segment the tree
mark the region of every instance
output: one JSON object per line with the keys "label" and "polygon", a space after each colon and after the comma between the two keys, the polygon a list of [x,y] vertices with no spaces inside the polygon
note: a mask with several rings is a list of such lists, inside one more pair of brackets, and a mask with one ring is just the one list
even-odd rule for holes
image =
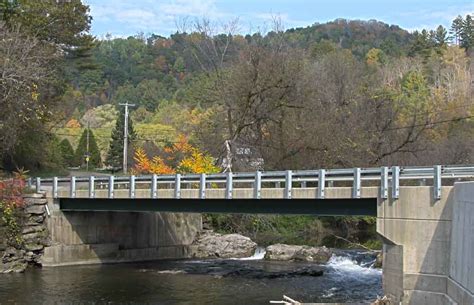
{"label": "tree", "polygon": [[144,149],[140,148],[135,152],[135,158],[136,163],[132,171],[138,174],[153,174],[194,173],[218,173],[220,168],[214,165],[214,159],[209,155],[204,153],[194,146],[190,144],[185,136],[180,135],[175,143],[169,144],[162,150],[160,154],[149,159]]}
{"label": "tree", "polygon": [[466,49],[466,50],[470,50],[470,48],[474,46],[474,22],[471,16],[472,15],[467,15],[465,19],[462,24],[462,30],[460,34],[460,46]]}
{"label": "tree", "polygon": [[[116,169],[122,168],[123,164],[124,137],[125,117],[124,111],[120,111],[116,123],[115,127],[112,132],[110,145],[109,150],[107,155],[106,164]],[[129,116],[128,129],[128,145],[129,149],[128,156],[132,158],[132,143],[136,137],[132,121]]]}
{"label": "tree", "polygon": [[460,36],[462,31],[463,25],[463,21],[464,23],[462,16],[458,15],[453,21],[451,27],[450,32],[454,41],[455,44],[459,45],[460,41]]}
{"label": "tree", "polygon": [[71,144],[68,139],[64,139],[60,142],[59,147],[63,161],[65,166],[74,166],[75,156],[73,148]]}
{"label": "tree", "polygon": [[[75,153],[75,158],[74,162],[76,166],[84,166],[86,163],[86,158],[89,158],[89,163],[88,161],[89,168],[96,168],[102,166],[102,162],[100,152],[92,130],[85,128],[79,141],[79,143]],[[87,137],[89,137],[89,150],[87,150]]]}
{"label": "tree", "polygon": [[91,41],[91,36],[87,34],[90,24],[91,18],[88,14],[88,7],[82,4],[80,0],[62,1],[10,0],[2,0],[0,4],[2,19],[0,26],[0,106],[2,110],[0,114],[0,155],[3,165],[8,168],[26,165],[38,168],[49,162],[45,159],[53,153],[45,150],[52,147],[52,138],[49,134],[49,124],[62,116],[58,115],[60,100],[65,88],[66,79],[62,65],[66,56],[71,54],[73,50],[85,45]]}
{"label": "tree", "polygon": [[447,30],[441,25],[440,24],[437,28],[435,33],[434,34],[434,40],[437,47],[445,47],[447,43]]}

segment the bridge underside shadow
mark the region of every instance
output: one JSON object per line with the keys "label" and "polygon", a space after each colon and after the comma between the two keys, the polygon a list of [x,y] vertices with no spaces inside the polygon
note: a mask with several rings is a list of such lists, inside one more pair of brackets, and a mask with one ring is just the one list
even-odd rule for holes
{"label": "bridge underside shadow", "polygon": [[343,199],[231,199],[128,199],[124,198],[108,199],[99,198],[95,199],[81,198],[61,198],[59,201],[61,211],[88,211],[92,212],[103,211],[143,212],[147,211],[154,212],[208,213],[231,213],[254,214],[284,214],[307,215],[332,216],[377,216],[377,198]]}

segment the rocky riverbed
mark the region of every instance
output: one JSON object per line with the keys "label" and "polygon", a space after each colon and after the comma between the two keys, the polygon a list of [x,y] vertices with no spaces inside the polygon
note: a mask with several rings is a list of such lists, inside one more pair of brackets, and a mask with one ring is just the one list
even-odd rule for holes
{"label": "rocky riverbed", "polygon": [[[192,257],[197,258],[241,258],[253,256],[257,248],[257,244],[249,238],[239,234],[220,234],[209,230],[205,230],[199,234],[193,244],[193,252]],[[320,264],[327,263],[333,254],[331,250],[325,247],[313,247],[296,245],[277,244],[266,247],[264,259],[272,261],[297,261],[312,262]]]}

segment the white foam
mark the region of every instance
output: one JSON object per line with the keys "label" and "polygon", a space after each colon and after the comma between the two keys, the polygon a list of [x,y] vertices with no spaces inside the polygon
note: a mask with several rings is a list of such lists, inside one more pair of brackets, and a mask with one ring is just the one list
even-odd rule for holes
{"label": "white foam", "polygon": [[364,275],[379,275],[383,272],[381,270],[369,267],[365,267],[360,265],[349,257],[339,256],[333,255],[329,261],[328,260],[327,266],[332,268],[338,273],[343,273],[347,275],[359,276]]}
{"label": "white foam", "polygon": [[254,254],[252,256],[244,258],[231,258],[234,260],[260,260],[264,259],[265,253],[266,253],[265,248],[261,247],[257,247]]}

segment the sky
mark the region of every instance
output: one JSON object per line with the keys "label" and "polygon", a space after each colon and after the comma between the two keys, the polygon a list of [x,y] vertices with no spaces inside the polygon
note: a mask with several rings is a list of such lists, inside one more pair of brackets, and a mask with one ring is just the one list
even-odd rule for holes
{"label": "sky", "polygon": [[419,29],[434,29],[440,24],[449,27],[453,19],[458,15],[474,14],[474,0],[231,0],[83,0],[90,8],[93,19],[92,24],[92,33],[101,39],[107,34],[117,37],[123,37],[142,33],[146,35],[153,33],[164,36],[168,36],[176,31],[178,24],[198,18],[207,18],[217,25],[222,25],[238,18],[238,31],[243,34],[268,29],[272,21],[276,17],[282,21],[285,28],[302,27],[309,26],[317,22],[322,23],[339,18],[368,20],[373,19],[400,26],[405,29],[412,31]]}

